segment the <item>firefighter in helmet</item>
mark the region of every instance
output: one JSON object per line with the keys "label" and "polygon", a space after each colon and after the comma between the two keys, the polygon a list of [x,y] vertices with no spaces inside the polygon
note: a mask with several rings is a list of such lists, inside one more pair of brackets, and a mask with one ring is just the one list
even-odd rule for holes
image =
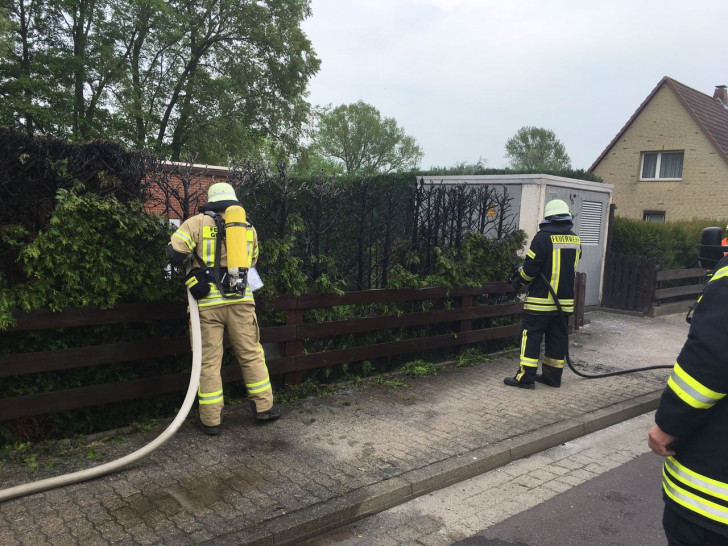
{"label": "firefighter in helmet", "polygon": [[[648,445],[657,454],[666,457],[663,469],[663,497],[665,504],[663,515],[663,527],[670,546],[728,545],[728,337],[725,332],[728,321],[728,257],[724,257],[721,249],[711,252],[710,247],[706,250],[701,246],[701,266],[713,271],[694,307],[687,339],[677,358],[655,414],[655,423],[648,435]],[[703,257],[703,252],[715,255]]]}
{"label": "firefighter in helmet", "polygon": [[[562,200],[555,199],[548,202],[545,208],[544,219],[539,226],[539,231],[534,237],[522,265],[510,280],[517,291],[525,285],[529,286],[523,309],[523,326],[520,353],[520,366],[515,376],[505,378],[504,383],[509,386],[531,389],[535,389],[535,381],[554,387],[560,387],[568,340],[568,326],[562,313],[571,314],[574,309],[574,285],[575,271],[581,255],[580,237],[573,232],[573,222],[568,205]],[[537,373],[541,345],[545,336],[545,350],[541,375]],[[556,294],[561,312],[551,292]]]}
{"label": "firefighter in helmet", "polygon": [[[280,410],[273,407],[273,394],[260,337],[252,289],[247,283],[247,271],[256,264],[259,251],[256,231],[245,219],[245,214],[231,185],[227,183],[216,183],[209,186],[207,203],[199,208],[200,213],[186,220],[173,234],[167,249],[167,256],[173,264],[184,264],[190,267],[185,284],[198,302],[202,342],[202,367],[198,394],[200,427],[205,434],[214,435],[220,433],[224,403],[221,367],[223,352],[223,336],[226,331],[242,373],[253,415],[258,421],[271,421],[280,417]],[[240,267],[231,269],[228,263],[232,256],[242,256]]]}

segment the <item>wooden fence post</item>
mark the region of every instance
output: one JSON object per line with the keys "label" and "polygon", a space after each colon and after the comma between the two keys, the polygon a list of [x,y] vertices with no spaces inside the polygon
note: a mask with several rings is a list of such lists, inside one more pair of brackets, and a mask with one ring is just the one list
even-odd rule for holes
{"label": "wooden fence post", "polygon": [[608,252],[605,257],[604,274],[604,278],[602,290],[602,298],[601,305],[605,307],[611,307],[613,304],[612,299],[614,260],[614,254]]}
{"label": "wooden fence post", "polygon": [[657,263],[655,258],[647,258],[642,260],[640,267],[640,285],[638,293],[638,302],[637,309],[644,313],[648,313],[653,304],[656,272],[656,265]]}
{"label": "wooden fence post", "polygon": [[[284,357],[297,357],[303,355],[303,340],[299,339],[298,334],[298,329],[296,329],[295,339],[290,341],[286,341],[284,345]],[[286,309],[286,325],[291,325],[298,326],[304,324],[304,309]],[[283,384],[296,385],[302,384],[303,376],[303,372],[299,370],[283,374]]]}
{"label": "wooden fence post", "polygon": [[[459,333],[467,332],[472,330],[472,319],[462,319],[459,324]],[[460,297],[460,307],[464,309],[473,306],[473,296],[468,295]],[[464,345],[459,345],[459,353],[462,354],[467,351],[467,347]]]}
{"label": "wooden fence post", "polygon": [[650,308],[647,310],[650,310],[654,307],[658,306],[660,302],[656,299],[656,291],[659,286],[659,282],[657,279],[657,275],[663,268],[663,262],[652,259],[652,271],[649,277],[650,281],[646,290],[648,295]]}

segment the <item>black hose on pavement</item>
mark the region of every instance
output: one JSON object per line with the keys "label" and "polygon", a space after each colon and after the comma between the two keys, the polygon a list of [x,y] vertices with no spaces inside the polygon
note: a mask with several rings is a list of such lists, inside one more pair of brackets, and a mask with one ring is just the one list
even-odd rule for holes
{"label": "black hose on pavement", "polygon": [[540,274],[546,284],[561,316],[564,320],[567,333],[567,341],[565,358],[569,368],[578,376],[590,379],[609,377],[652,370],[663,369],[672,369],[674,365],[660,365],[644,367],[605,373],[601,374],[588,374],[581,372],[575,368],[570,359],[568,339],[568,314],[564,312],[553,288],[543,273]]}

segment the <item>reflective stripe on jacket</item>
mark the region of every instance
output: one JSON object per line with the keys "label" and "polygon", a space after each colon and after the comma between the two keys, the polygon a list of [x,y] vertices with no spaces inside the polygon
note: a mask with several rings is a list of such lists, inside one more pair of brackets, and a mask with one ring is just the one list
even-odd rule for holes
{"label": "reflective stripe on jacket", "polygon": [[[202,260],[207,267],[214,268],[217,242],[217,229],[214,219],[204,214],[198,214],[185,221],[173,234],[171,238],[171,243],[174,250],[191,256],[193,252]],[[232,293],[227,298],[222,295],[214,283],[210,283],[210,291],[208,295],[198,301],[198,306],[202,308],[241,302],[254,303],[253,293],[248,285],[243,296]],[[248,253],[250,260],[249,267],[254,266],[257,262],[259,252],[256,229],[252,228],[247,230],[247,237]],[[220,268],[221,276],[227,270],[227,251],[224,243],[220,251]],[[195,259],[191,267],[199,267],[199,262]]]}
{"label": "reflective stripe on jacket", "polygon": [[677,438],[673,446],[676,456],[667,458],[663,470],[663,488],[665,500],[687,518],[728,537],[728,334],[728,259],[724,258],[717,264],[715,273],[707,283],[695,307],[688,337],[677,359],[662,396],[655,420],[663,431]]}
{"label": "reflective stripe on jacket", "polygon": [[[571,230],[574,225],[570,222],[549,223],[545,221],[532,241],[520,273],[524,281],[530,284],[524,304],[524,311],[537,313],[554,314],[558,313],[558,309],[549,289],[549,285],[553,289],[564,312],[574,313],[574,276],[581,254],[580,237]],[[545,276],[548,284],[542,279],[541,274]]]}

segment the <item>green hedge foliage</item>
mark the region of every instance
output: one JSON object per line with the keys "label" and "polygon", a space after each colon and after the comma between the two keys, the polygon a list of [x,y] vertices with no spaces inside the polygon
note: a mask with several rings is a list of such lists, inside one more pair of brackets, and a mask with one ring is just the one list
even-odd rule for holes
{"label": "green hedge foliage", "polygon": [[101,197],[93,194],[77,195],[74,191],[58,190],[57,203],[46,228],[40,231],[34,239],[25,242],[25,230],[17,225],[12,241],[6,232],[3,236],[5,243],[19,247],[19,260],[22,264],[27,282],[5,287],[0,303],[0,329],[10,325],[13,309],[27,311],[44,308],[56,311],[64,308],[94,306],[109,308],[118,303],[171,300],[177,297],[182,287],[179,277],[170,277],[166,269],[165,247],[172,231],[163,219],[145,214],[138,203],[123,204],[114,197]]}
{"label": "green hedge foliage", "polygon": [[612,252],[617,254],[646,256],[657,258],[663,261],[665,270],[694,268],[699,267],[698,260],[700,239],[704,228],[713,226],[725,229],[726,219],[695,219],[687,221],[683,221],[660,223],[624,218],[616,216],[612,225]]}
{"label": "green hedge foliage", "polygon": [[[8,145],[8,134],[0,135],[7,156],[3,160],[15,177],[1,177],[0,187],[14,188],[17,204],[40,199],[44,206],[33,212],[31,222],[21,214],[23,207],[0,206],[0,333],[3,337],[0,353],[11,354],[45,351],[147,338],[185,336],[187,321],[171,324],[132,324],[32,332],[1,332],[12,324],[13,312],[91,306],[110,308],[121,303],[185,300],[182,273],[168,269],[165,248],[173,230],[164,219],[145,214],[139,199],[142,185],[129,166],[144,165],[143,161],[112,146],[69,147],[47,139],[40,143],[22,138],[20,148]],[[241,197],[261,239],[260,269],[266,286],[257,294],[263,326],[282,322],[282,315],[265,311],[266,303],[280,294],[340,292],[367,288],[477,285],[506,279],[520,260],[517,253],[525,245],[525,233],[509,228],[496,239],[479,233],[474,221],[495,194],[480,189],[422,190],[412,173],[362,179],[343,178],[293,179],[270,177]],[[181,395],[163,397],[0,424],[0,443],[20,440],[103,430],[156,416],[169,416],[178,409]],[[0,397],[20,396],[189,370],[189,358],[167,358],[0,379]],[[398,305],[342,307],[310,311],[307,320],[321,321],[379,314],[395,314],[455,306],[455,300],[435,303],[426,301]],[[311,372],[312,379],[330,381],[388,371],[413,355],[379,362],[356,363]],[[384,341],[378,333],[307,342],[306,352]],[[386,341],[453,332],[456,324],[388,331]],[[245,397],[234,385],[226,395]],[[485,318],[473,327],[487,327],[492,322]],[[499,297],[491,297],[482,303],[494,303]],[[111,157],[119,159],[116,164],[102,159]],[[420,208],[412,205],[419,194]],[[427,356],[447,358],[446,353]]]}

